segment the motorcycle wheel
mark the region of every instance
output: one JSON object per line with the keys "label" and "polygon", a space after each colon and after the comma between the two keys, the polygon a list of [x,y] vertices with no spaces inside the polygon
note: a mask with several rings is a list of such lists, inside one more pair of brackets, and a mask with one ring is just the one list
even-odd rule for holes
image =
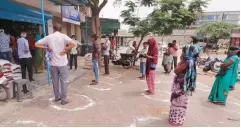
{"label": "motorcycle wheel", "polygon": [[211,71],[210,67],[204,67],[203,70],[203,72],[208,72],[210,69]]}
{"label": "motorcycle wheel", "polygon": [[214,72],[218,73],[216,72],[218,72],[220,68],[219,69],[220,62],[214,62],[211,67],[211,71]]}
{"label": "motorcycle wheel", "polygon": [[131,68],[132,64],[130,60],[123,60],[122,65],[125,69],[127,69]]}

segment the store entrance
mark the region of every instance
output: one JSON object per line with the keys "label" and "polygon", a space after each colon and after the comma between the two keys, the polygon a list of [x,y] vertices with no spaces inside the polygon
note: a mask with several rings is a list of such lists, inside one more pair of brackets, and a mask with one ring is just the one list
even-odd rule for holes
{"label": "store entrance", "polygon": [[11,53],[10,54],[12,63],[20,64],[19,63],[19,59],[17,49],[17,39],[20,38],[21,32],[27,32],[27,36],[26,38],[28,41],[30,50],[32,57],[33,63],[34,65],[35,54],[35,50],[36,52],[35,45],[34,47],[36,40],[36,34],[39,34],[39,24],[30,23],[24,22],[15,21],[3,19],[0,19],[0,29],[4,29],[5,34],[6,34],[10,37],[10,41],[11,40],[9,45]]}
{"label": "store entrance", "polygon": [[39,33],[39,25],[37,24],[24,22],[14,21],[10,20],[0,19],[0,28],[5,29],[3,30],[7,33],[5,34],[9,34],[16,37],[20,37],[20,33],[23,31],[24,31],[31,35],[31,34],[35,34]]}

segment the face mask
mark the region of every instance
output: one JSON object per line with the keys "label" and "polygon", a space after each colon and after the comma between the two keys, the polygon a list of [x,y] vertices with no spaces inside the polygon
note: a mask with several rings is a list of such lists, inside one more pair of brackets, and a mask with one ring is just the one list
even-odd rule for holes
{"label": "face mask", "polygon": [[107,40],[108,40],[108,38],[104,38]]}
{"label": "face mask", "polygon": [[26,33],[21,33],[21,37],[25,37],[24,38],[26,37]]}

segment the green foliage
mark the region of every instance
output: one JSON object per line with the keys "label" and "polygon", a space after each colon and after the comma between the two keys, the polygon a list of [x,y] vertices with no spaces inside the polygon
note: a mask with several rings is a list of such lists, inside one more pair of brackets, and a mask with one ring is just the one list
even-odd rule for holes
{"label": "green foliage", "polygon": [[151,28],[150,21],[148,19],[144,19],[146,20],[142,20],[137,23],[136,26],[132,26],[130,29],[130,33],[131,32],[137,37],[144,37],[148,35],[150,30],[151,30],[150,26]]}
{"label": "green foliage", "polygon": [[148,16],[151,18],[151,29],[153,33],[160,35],[168,35],[172,33],[172,29],[174,26],[175,25],[171,23],[174,23],[174,19],[171,17],[170,13],[166,12],[158,11],[160,10],[156,10],[152,12],[153,13]]}
{"label": "green foliage", "polygon": [[203,25],[197,29],[197,35],[205,35],[203,36],[208,37],[214,39],[226,39],[230,38],[231,30],[236,27],[237,27],[239,26],[228,22],[210,22],[210,23]]}
{"label": "green foliage", "polygon": [[131,26],[135,26],[137,22],[138,23],[140,20],[140,18],[135,15],[136,7],[137,7],[136,3],[135,3],[132,1],[128,1],[125,3],[125,7],[127,7],[127,10],[122,10],[120,17],[124,18],[123,22],[121,23],[126,24]]}
{"label": "green foliage", "polygon": [[[196,21],[197,20],[196,13],[201,13],[203,12],[202,8],[207,6],[207,0],[192,0],[189,5],[186,9],[185,5],[186,0],[135,0],[138,2],[132,2],[134,1],[130,0],[125,3],[126,8],[128,9],[122,11],[120,17],[124,18],[123,23],[131,26],[132,31],[134,34],[134,30],[138,30],[139,31],[135,33],[140,33],[140,30],[145,30],[144,34],[146,33],[146,29],[138,29],[145,27],[149,29],[148,31],[160,35],[168,35],[172,33],[173,29],[181,28],[185,28],[185,27],[190,25]],[[150,6],[151,5],[156,6],[156,9],[143,21],[135,15],[135,11],[137,6],[137,4],[146,6]],[[146,23],[146,25],[144,26],[139,26],[143,24],[141,23]],[[148,19],[148,23],[147,25],[147,21]]]}
{"label": "green foliage", "polygon": [[203,12],[203,8],[207,8],[207,7],[209,0],[192,0],[192,1],[189,5],[188,10],[191,12],[195,12],[202,13]]}

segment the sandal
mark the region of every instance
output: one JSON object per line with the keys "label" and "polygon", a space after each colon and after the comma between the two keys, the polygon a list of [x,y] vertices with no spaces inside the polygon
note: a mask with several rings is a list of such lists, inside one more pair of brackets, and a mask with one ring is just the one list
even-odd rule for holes
{"label": "sandal", "polygon": [[66,101],[61,101],[61,105],[65,105],[71,102],[72,101],[67,99]]}
{"label": "sandal", "polygon": [[98,82],[94,82],[89,85],[98,85]]}

